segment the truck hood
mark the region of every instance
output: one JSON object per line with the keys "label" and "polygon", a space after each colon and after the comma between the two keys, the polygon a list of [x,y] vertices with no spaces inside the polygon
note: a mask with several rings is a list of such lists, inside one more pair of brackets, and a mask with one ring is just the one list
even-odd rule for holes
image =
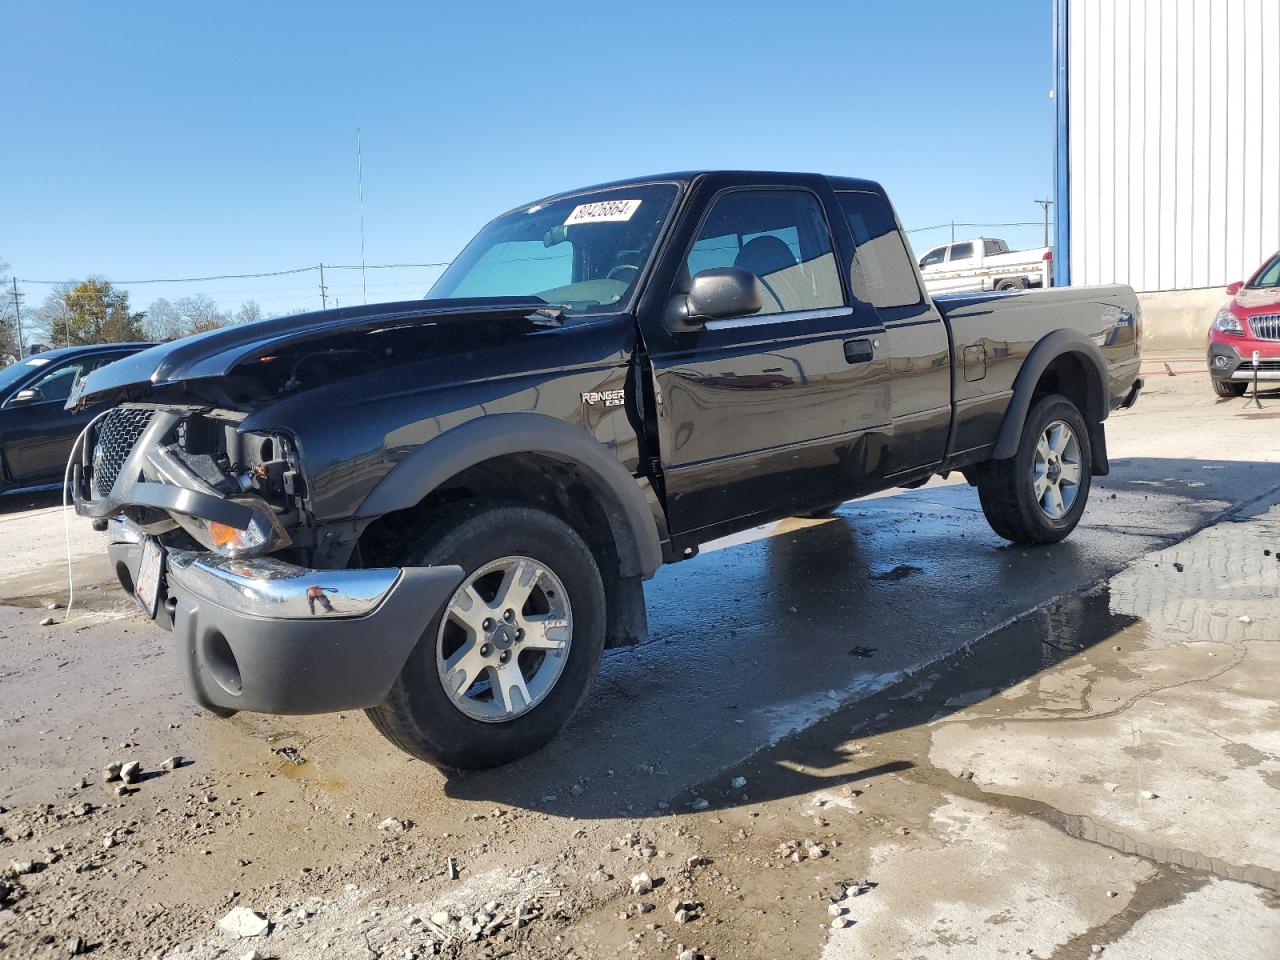
{"label": "truck hood", "polygon": [[535,298],[477,298],[464,300],[420,300],[338,308],[270,319],[210,331],[156,346],[93,371],[75,387],[66,405],[70,409],[135,388],[160,386],[187,381],[224,377],[240,363],[307,341],[405,327],[440,327],[466,338],[465,325],[481,321],[485,327],[508,326],[515,330],[560,325],[562,309]]}

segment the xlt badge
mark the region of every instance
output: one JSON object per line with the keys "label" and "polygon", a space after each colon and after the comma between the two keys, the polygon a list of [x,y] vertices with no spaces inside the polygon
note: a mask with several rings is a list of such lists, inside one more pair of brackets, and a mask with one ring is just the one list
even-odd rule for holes
{"label": "xlt badge", "polygon": [[624,402],[624,389],[582,392],[581,401],[586,404],[594,405],[602,403],[607,407],[622,406]]}

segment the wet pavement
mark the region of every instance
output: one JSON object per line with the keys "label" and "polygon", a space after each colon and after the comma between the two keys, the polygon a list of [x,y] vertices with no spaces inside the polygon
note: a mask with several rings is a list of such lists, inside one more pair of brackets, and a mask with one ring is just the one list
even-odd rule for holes
{"label": "wet pavement", "polygon": [[[1139,956],[1168,932],[1228,917],[1237,936],[1185,956],[1271,956],[1247,936],[1275,933],[1280,744],[1277,740],[1278,525],[1271,503],[1280,487],[1280,394],[1257,407],[1214,402],[1200,376],[1154,381],[1137,408],[1108,421],[1114,474],[1096,481],[1084,525],[1065,543],[1038,551],[1007,547],[988,530],[971,488],[952,481],[847,504],[828,521],[789,520],[707,547],[697,559],[663,570],[647,588],[651,642],[607,655],[583,712],[549,749],[501,770],[449,778],[394,751],[358,714],[296,718],[200,716],[183,696],[164,642],[113,590],[80,590],[72,623],[38,628],[46,599],[65,599],[61,518],[47,507],[0,509],[0,534],[10,543],[0,575],[0,789],[5,859],[81,833],[81,824],[30,825],[31,809],[88,799],[135,832],[146,854],[97,853],[94,867],[31,894],[58,935],[78,922],[49,898],[90,895],[113,908],[79,913],[109,956],[151,956],[182,942],[213,957],[220,909],[248,894],[265,903],[311,895],[326,903],[328,956],[379,956],[343,951],[363,890],[403,907],[443,896],[530,895],[554,881],[563,894],[562,919],[538,924],[512,947],[526,956],[674,955],[675,938],[722,957],[776,956],[779,935],[791,952],[838,957],[1088,956],[1096,942],[1111,956]],[[603,875],[617,835],[647,830],[678,865],[691,854],[712,856],[714,869],[678,871],[661,857],[654,865],[706,905],[703,919],[658,938],[672,918],[618,920],[630,902]],[[104,761],[137,756],[152,770],[174,752],[194,761],[122,800],[96,780]],[[108,580],[97,537],[77,522],[72,549],[80,588]],[[848,911],[856,923],[833,930],[823,897],[837,878],[875,881]],[[810,833],[824,836],[831,856],[795,863],[775,850]],[[311,956],[315,946],[282,931],[269,941],[280,956]],[[390,840],[375,827],[387,815],[414,822],[406,837]]]}

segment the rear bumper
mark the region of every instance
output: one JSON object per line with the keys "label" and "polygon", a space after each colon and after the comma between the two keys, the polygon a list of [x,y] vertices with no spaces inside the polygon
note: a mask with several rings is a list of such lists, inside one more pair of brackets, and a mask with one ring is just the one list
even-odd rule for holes
{"label": "rear bumper", "polygon": [[[171,628],[186,688],[198,704],[220,712],[244,710],[281,714],[306,714],[372,707],[383,700],[420,637],[462,580],[462,569],[453,566],[392,568],[369,570],[313,570],[270,558],[230,559],[212,553],[174,550],[167,555],[157,621]],[[116,538],[109,553],[126,590],[136,584],[142,546]]]}

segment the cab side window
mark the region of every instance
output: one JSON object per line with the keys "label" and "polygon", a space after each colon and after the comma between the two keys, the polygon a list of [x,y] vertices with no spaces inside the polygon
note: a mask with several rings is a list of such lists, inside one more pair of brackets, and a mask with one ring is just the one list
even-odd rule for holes
{"label": "cab side window", "polygon": [[733,266],[755,274],[764,288],[763,306],[757,316],[837,307],[845,305],[830,232],[815,195],[803,190],[747,190],[728,192],[715,201],[686,261],[690,277],[705,269]]}
{"label": "cab side window", "polygon": [[127,355],[126,353],[107,354],[68,362],[49,371],[30,385],[39,390],[44,401],[54,401],[65,402],[76,385],[86,376],[93,371]]}
{"label": "cab side window", "polygon": [[[881,309],[916,305],[923,299],[911,261],[891,208],[886,198],[876,193],[852,191],[837,194],[855,242],[855,251],[850,273],[854,295],[860,300]],[[945,248],[940,248],[934,252],[940,257]]]}
{"label": "cab side window", "polygon": [[81,362],[74,361],[56,367],[36,380],[31,387],[39,391],[43,401],[64,401],[68,398],[73,387],[83,375]]}
{"label": "cab side window", "polygon": [[969,242],[953,244],[951,248],[950,260],[955,261],[963,259],[968,259],[973,257],[973,244]]}
{"label": "cab side window", "polygon": [[920,267],[922,268],[941,263],[944,261],[947,248],[945,246],[936,248],[928,252],[920,261]]}

